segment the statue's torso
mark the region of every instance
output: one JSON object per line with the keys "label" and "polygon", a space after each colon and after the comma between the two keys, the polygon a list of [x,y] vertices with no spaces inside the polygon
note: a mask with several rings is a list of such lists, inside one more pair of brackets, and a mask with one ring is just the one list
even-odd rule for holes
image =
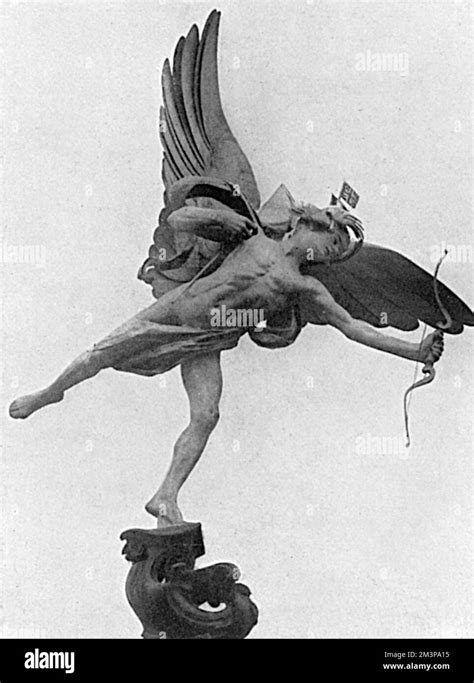
{"label": "statue's torso", "polygon": [[215,272],[198,280],[190,288],[187,283],[177,288],[160,298],[159,303],[167,308],[173,320],[180,323],[200,327],[210,327],[211,310],[224,305],[229,309],[263,309],[266,317],[287,307],[291,297],[291,286],[292,274],[284,258],[280,245],[261,234],[238,246],[225,260]]}

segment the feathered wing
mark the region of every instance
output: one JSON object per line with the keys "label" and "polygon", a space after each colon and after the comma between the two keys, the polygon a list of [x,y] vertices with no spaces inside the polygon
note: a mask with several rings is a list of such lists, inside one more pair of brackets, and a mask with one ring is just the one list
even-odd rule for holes
{"label": "feathered wing", "polygon": [[[191,176],[205,176],[223,180],[237,185],[255,210],[260,207],[260,196],[252,169],[246,156],[232,133],[224,114],[219,91],[217,53],[220,13],[215,10],[210,13],[200,38],[197,26],[193,25],[186,37],[181,37],[176,46],[172,67],[167,59],[163,65],[162,78],[163,106],[160,111],[160,138],[163,149],[162,178],[165,188],[165,210],[160,217],[159,225],[154,234],[154,243],[149,251],[149,255],[139,272],[139,278],[153,285],[155,296],[159,296],[170,288],[187,281],[220,249],[219,245],[199,237],[187,237],[187,243],[177,243],[175,235],[162,216],[166,211],[166,191],[180,179]],[[168,259],[180,254],[189,250],[188,257],[183,265],[163,271],[160,267],[160,253],[166,253]]]}
{"label": "feathered wing", "polygon": [[[363,320],[377,328],[390,326],[401,330],[408,331],[416,329],[421,321],[432,327],[443,321],[443,316],[436,301],[433,285],[433,276],[407,258],[392,250],[375,245],[366,243],[356,255],[344,262],[331,265],[314,264],[306,267],[304,272],[315,277],[325,285],[336,301],[355,318]],[[452,325],[447,332],[455,334],[462,332],[464,325],[474,326],[474,314],[464,302],[446,286],[438,281],[438,288],[440,299],[452,318]],[[303,322],[323,324],[311,304],[311,299],[305,295],[300,295],[301,314]]]}

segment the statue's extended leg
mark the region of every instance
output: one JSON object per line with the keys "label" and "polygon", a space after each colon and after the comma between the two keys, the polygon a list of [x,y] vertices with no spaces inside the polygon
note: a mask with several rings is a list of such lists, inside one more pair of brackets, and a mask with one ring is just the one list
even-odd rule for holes
{"label": "statue's extended leg", "polygon": [[61,401],[66,390],[95,375],[103,368],[108,366],[106,352],[95,352],[91,350],[84,353],[73,361],[58,377],[53,383],[44,389],[32,394],[26,395],[15,400],[10,406],[9,410],[10,416],[16,419],[25,418],[41,408],[47,405]]}
{"label": "statue's extended leg", "polygon": [[222,376],[220,364],[220,352],[199,356],[181,365],[183,383],[188,396],[190,409],[190,422],[175,444],[172,462],[161,486],[146,506],[146,510],[157,518],[158,527],[181,523],[183,519],[177,504],[178,493],[202,454],[208,440],[219,419],[219,403],[222,391]]}
{"label": "statue's extended leg", "polygon": [[[61,401],[66,390],[95,375],[102,369],[112,366],[119,356],[124,354],[120,343],[126,343],[136,335],[136,328],[141,321],[149,319],[158,323],[162,321],[166,323],[167,308],[163,306],[157,301],[139,313],[114,331],[91,349],[82,354],[71,363],[51,385],[40,391],[20,397],[11,404],[9,410],[11,417],[18,419],[25,418],[45,406]],[[108,344],[103,343],[109,340]]]}

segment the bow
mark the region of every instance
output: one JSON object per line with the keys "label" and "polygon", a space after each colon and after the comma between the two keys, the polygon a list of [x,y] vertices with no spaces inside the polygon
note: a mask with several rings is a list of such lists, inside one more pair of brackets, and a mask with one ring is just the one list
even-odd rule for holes
{"label": "bow", "polygon": [[[436,373],[434,366],[435,359],[432,353],[430,354],[422,369],[423,377],[416,382],[416,373],[418,365],[418,360],[415,369],[415,380],[412,384],[406,391],[404,395],[404,411],[406,439],[406,447],[410,447],[409,421],[408,410],[408,398],[414,389],[421,387],[430,383],[435,379]],[[433,277],[433,289],[436,302],[444,320],[439,321],[435,324],[441,339],[445,330],[449,329],[452,324],[452,318],[448,311],[443,304],[439,294],[438,281],[437,277],[441,264],[449,251],[445,250],[438,262],[435,269]],[[419,351],[421,351],[421,347],[424,340],[424,331],[419,346]]]}

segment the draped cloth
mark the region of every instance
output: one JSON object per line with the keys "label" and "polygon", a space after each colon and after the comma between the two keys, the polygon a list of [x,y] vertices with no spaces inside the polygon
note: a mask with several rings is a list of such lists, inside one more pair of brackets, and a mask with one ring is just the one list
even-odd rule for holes
{"label": "draped cloth", "polygon": [[187,326],[157,323],[143,318],[133,318],[93,346],[92,353],[102,353],[107,366],[120,371],[149,376],[161,374],[188,360],[203,354],[231,349],[237,345],[241,336],[248,331],[244,328],[221,328],[199,329]]}

